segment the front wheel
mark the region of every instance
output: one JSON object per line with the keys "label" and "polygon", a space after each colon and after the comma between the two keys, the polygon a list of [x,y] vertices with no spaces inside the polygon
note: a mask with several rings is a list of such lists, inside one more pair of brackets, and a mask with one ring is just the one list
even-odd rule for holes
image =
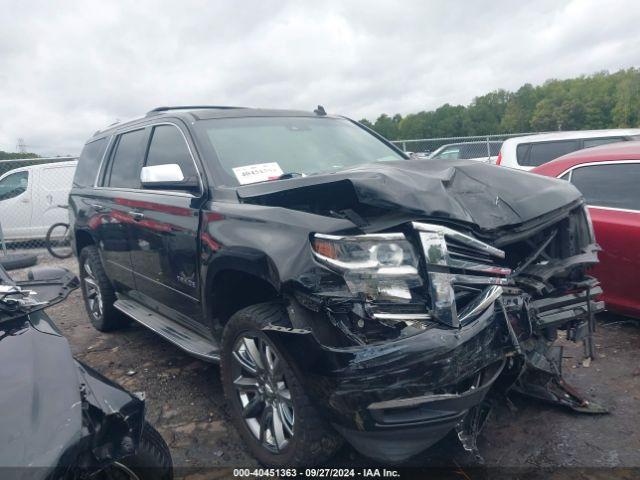
{"label": "front wheel", "polygon": [[324,462],[333,455],[342,443],[338,436],[320,416],[306,394],[293,369],[284,356],[262,330],[263,326],[281,320],[287,314],[280,304],[274,302],[255,305],[241,310],[231,317],[224,330],[222,344],[221,373],[225,396],[230,406],[232,419],[252,454],[263,464],[277,466],[290,466],[313,465]]}
{"label": "front wheel", "polygon": [[171,455],[168,447],[158,432],[149,424],[145,423],[141,439],[136,454],[119,460],[100,472],[96,477],[99,480],[169,480],[173,479],[173,467]]}

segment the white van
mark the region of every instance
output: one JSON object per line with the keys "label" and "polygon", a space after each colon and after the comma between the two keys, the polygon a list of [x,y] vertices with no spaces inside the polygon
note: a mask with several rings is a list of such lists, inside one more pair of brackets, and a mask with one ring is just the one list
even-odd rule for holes
{"label": "white van", "polygon": [[592,130],[557,132],[510,138],[504,141],[495,164],[523,170],[529,170],[568,153],[578,150],[608,143],[633,140],[640,140],[640,129],[610,129],[606,130]]}
{"label": "white van", "polygon": [[5,240],[10,241],[36,239],[44,238],[49,227],[53,224],[59,222],[68,223],[68,212],[66,208],[60,207],[68,205],[68,198],[77,164],[77,160],[61,162],[40,164],[17,168],[9,171],[0,176],[0,225]]}

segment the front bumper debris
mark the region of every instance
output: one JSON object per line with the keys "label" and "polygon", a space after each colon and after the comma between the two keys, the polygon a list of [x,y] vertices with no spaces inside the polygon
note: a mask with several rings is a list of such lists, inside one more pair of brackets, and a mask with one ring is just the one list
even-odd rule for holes
{"label": "front bumper debris", "polygon": [[364,454],[383,460],[396,462],[401,461],[423,450],[439,440],[460,422],[468,410],[481,402],[504,367],[505,354],[510,348],[502,320],[489,309],[478,321],[459,330],[438,327],[421,334],[386,344],[341,348],[328,347],[319,344],[310,330],[294,329],[270,325],[264,329],[268,336],[292,358],[292,363],[304,373],[301,377],[309,394],[315,401],[317,407],[354,447]]}
{"label": "front bumper debris", "polygon": [[[419,300],[400,305],[384,304],[361,298],[333,302],[322,292],[296,293],[289,298],[289,315],[296,328],[268,325],[264,330],[291,358],[316,405],[340,433],[360,452],[384,461],[400,462],[432,445],[455,428],[464,447],[476,453],[475,439],[488,414],[489,396],[503,397],[512,391],[588,413],[603,413],[607,410],[581,397],[561,376],[561,350],[553,346],[558,330],[565,330],[568,340],[589,342],[594,329],[594,315],[604,309],[597,281],[583,274],[588,267],[596,263],[598,249],[585,226],[586,218],[581,207],[554,225],[537,226],[532,238],[521,232],[500,249],[448,227],[416,222],[411,224],[422,248],[425,276],[429,281],[422,307]],[[374,321],[401,322],[404,313],[409,334],[380,342],[379,337],[358,335],[355,329]],[[349,338],[346,343],[335,342],[324,326],[332,324]]]}

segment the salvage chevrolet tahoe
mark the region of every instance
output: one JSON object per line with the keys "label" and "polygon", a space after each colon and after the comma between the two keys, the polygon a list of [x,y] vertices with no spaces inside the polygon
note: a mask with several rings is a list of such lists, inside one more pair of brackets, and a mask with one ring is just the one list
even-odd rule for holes
{"label": "salvage chevrolet tahoe", "polygon": [[400,462],[432,445],[454,428],[465,447],[473,451],[491,396],[513,390],[582,411],[600,410],[567,387],[560,375],[561,349],[552,345],[560,329],[572,340],[590,339],[594,313],[602,309],[598,282],[584,273],[598,258],[589,216],[580,193],[566,182],[471,161],[411,159],[376,133],[347,118],[329,115],[320,107],[313,112],[196,106],[157,108],[139,119],[97,132],[87,143],[81,155],[69,203],[74,242],[80,266],[82,292],[91,322],[100,331],[116,330],[134,319],[198,358],[220,363],[224,390],[234,422],[253,454],[263,463],[273,465],[309,465],[327,460],[345,439],[359,451],[380,461]]}

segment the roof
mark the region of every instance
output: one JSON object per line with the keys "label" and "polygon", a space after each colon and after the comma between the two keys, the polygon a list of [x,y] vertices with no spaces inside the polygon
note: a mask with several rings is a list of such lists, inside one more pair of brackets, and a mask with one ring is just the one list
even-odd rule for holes
{"label": "roof", "polygon": [[45,163],[49,160],[51,160],[51,163],[68,161],[77,160],[77,157],[73,156],[66,156],[64,157],[34,157],[26,158],[6,159],[0,160],[0,163],[8,163],[12,162],[14,163],[25,162],[29,162],[36,161],[41,163]]}
{"label": "roof", "polygon": [[[150,111],[146,115],[125,122],[121,122],[110,125],[106,128],[95,133],[94,137],[103,135],[117,129],[127,126],[133,126],[137,124],[150,119],[173,118],[181,118],[188,122],[195,120],[200,120],[218,118],[263,117],[286,116],[303,116],[314,117],[318,116],[316,113],[307,111],[253,108],[245,107],[211,106],[181,106],[177,107],[159,107]],[[325,115],[328,117],[334,117],[330,115]]]}
{"label": "roof", "polygon": [[591,130],[567,131],[562,131],[515,137],[505,140],[505,144],[507,142],[523,143],[525,142],[536,141],[541,142],[545,141],[566,139],[587,138],[594,138],[614,136],[633,136],[640,135],[640,128],[634,129],[613,129]]}
{"label": "roof", "polygon": [[[4,177],[9,174],[14,173],[20,171],[30,171],[39,169],[44,168],[72,166],[76,166],[78,162],[75,156],[72,160],[66,159],[64,161],[60,161],[45,163],[33,163],[23,162],[29,164],[25,165],[22,165],[18,162],[16,162],[7,169],[1,168],[5,165],[0,162],[0,177]],[[51,160],[49,159],[29,159],[32,160]]]}
{"label": "roof", "polygon": [[594,163],[608,161],[640,160],[640,141],[623,141],[584,149],[575,151],[533,169],[534,173],[556,174],[561,172],[576,165],[587,163]]}
{"label": "roof", "polygon": [[489,140],[488,142],[484,140],[482,141],[460,142],[455,143],[451,143],[443,145],[440,148],[448,147],[453,146],[476,145],[486,145],[487,143],[492,144],[499,144],[503,143],[503,140]]}

